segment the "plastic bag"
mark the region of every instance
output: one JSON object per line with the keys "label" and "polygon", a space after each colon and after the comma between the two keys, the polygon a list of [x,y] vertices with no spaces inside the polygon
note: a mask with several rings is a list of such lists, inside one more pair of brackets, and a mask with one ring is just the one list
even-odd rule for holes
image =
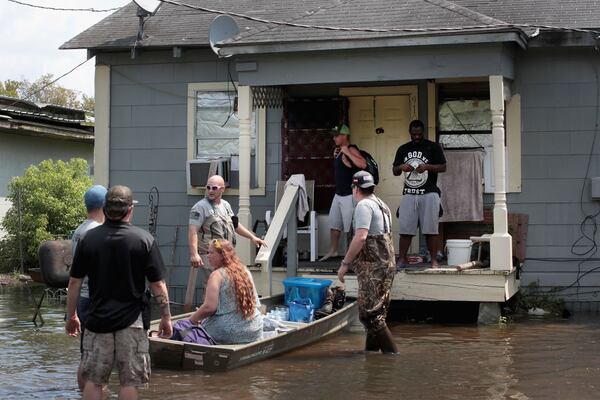
{"label": "plastic bag", "polygon": [[300,322],[312,322],[314,319],[314,313],[315,309],[313,304],[310,298],[294,299],[288,304],[289,308],[289,321]]}

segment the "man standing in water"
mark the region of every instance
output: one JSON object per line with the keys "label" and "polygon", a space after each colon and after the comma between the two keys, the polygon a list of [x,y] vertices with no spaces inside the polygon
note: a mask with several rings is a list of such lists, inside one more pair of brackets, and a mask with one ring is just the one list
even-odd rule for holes
{"label": "man standing in water", "polygon": [[442,148],[438,143],[430,141],[424,138],[424,123],[419,120],[413,120],[409,125],[409,130],[411,141],[398,148],[393,165],[393,175],[398,176],[404,172],[405,176],[403,196],[399,209],[399,228],[400,232],[398,265],[401,269],[406,263],[407,252],[418,227],[425,236],[431,259],[432,268],[438,267],[437,256],[440,247],[438,233],[440,210],[440,190],[437,186],[437,174],[446,171],[446,160]]}
{"label": "man standing in water", "polygon": [[137,387],[147,384],[150,374],[149,346],[147,332],[149,322],[141,317],[145,306],[144,295],[147,280],[161,311],[159,336],[170,339],[172,331],[168,294],[163,278],[165,270],[162,258],[157,244],[149,233],[130,224],[134,206],[131,189],[124,186],[113,186],[107,191],[104,210],[107,219],[104,224],[88,232],[78,245],[70,275],[67,300],[67,318],[65,328],[68,335],[75,336],[80,332],[80,322],[75,311],[84,277],[88,276],[91,302],[83,343],[83,357],[81,363],[82,378],[86,381],[83,393],[83,399],[100,399],[102,395],[102,386],[108,383],[114,365],[118,368],[120,381],[119,399],[138,399]]}
{"label": "man standing in water", "polygon": [[358,296],[359,318],[367,332],[365,351],[381,351],[385,353],[397,353],[397,348],[392,336],[386,324],[387,311],[390,303],[390,291],[396,271],[393,243],[391,232],[391,213],[387,205],[374,194],[375,185],[373,176],[365,171],[360,171],[353,175],[352,185],[353,197],[357,203],[354,213],[354,235],[347,252],[338,270],[338,278],[343,284],[345,275],[351,265],[356,273],[358,282]]}
{"label": "man standing in water", "polygon": [[[94,185],[84,193],[84,201],[87,213],[87,219],[81,224],[78,227],[73,234],[72,241],[72,255],[76,255],[76,249],[79,242],[82,239],[86,232],[100,225],[104,222],[105,218],[103,211],[107,189],[101,185]],[[83,339],[86,321],[89,309],[90,300],[88,282],[88,278],[85,277],[82,284],[79,301],[77,307],[77,313],[81,326],[81,336],[80,351],[83,356]],[[78,369],[77,379],[80,390],[83,390],[85,383],[81,376],[81,368]]]}
{"label": "man standing in water", "polygon": [[350,130],[347,125],[342,125],[332,130],[333,138],[335,144],[334,159],[335,195],[332,201],[329,213],[330,235],[330,247],[326,255],[319,259],[319,261],[324,261],[332,257],[336,257],[338,253],[339,240],[342,232],[349,232],[351,228],[354,205],[352,195],[351,183],[353,174],[362,169],[366,168],[367,164],[364,158],[357,147],[350,142]]}

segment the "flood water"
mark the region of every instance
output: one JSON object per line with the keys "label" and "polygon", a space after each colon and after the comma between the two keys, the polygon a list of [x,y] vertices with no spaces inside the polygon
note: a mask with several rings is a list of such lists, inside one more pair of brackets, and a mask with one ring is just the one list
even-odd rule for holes
{"label": "flood water", "polygon": [[[391,328],[401,353],[397,357],[363,353],[364,334],[344,332],[324,341],[274,358],[225,373],[215,374],[154,370],[148,388],[139,391],[142,399],[308,399],[571,399],[600,399],[600,315],[578,315],[568,320],[528,320],[504,326],[447,325],[392,323]],[[80,395],[76,388],[75,375],[79,357],[78,339],[68,337],[63,330],[64,303],[48,300],[42,310],[45,324],[37,329],[31,321],[34,307],[27,287],[1,287],[0,295],[0,399],[78,399]],[[108,398],[117,398],[117,379],[113,374]],[[36,287],[33,292],[37,298],[41,293],[41,287]]]}

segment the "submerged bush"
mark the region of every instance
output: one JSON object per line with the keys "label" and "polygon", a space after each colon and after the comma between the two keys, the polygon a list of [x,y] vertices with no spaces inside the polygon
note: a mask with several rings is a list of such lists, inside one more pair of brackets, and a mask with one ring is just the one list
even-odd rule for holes
{"label": "submerged bush", "polygon": [[65,238],[85,219],[86,211],[82,200],[85,190],[92,185],[92,180],[88,174],[88,165],[86,159],[74,158],[67,162],[61,161],[45,160],[37,165],[33,165],[27,168],[23,176],[15,177],[11,180],[8,186],[8,198],[12,204],[1,224],[8,234],[0,243],[0,271],[11,271],[19,267],[20,251],[19,240],[21,240],[25,268],[37,266],[37,253],[40,243],[45,240]]}

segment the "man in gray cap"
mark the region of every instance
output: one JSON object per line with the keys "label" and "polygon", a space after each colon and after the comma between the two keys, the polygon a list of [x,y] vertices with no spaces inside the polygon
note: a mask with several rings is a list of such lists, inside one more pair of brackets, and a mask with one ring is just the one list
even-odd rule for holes
{"label": "man in gray cap", "polygon": [[359,171],[353,175],[352,184],[353,199],[357,202],[354,212],[354,236],[338,270],[338,278],[342,283],[350,266],[356,272],[358,284],[358,295],[359,319],[365,327],[367,335],[365,347],[366,351],[381,351],[385,353],[397,353],[397,348],[392,336],[386,324],[386,316],[390,301],[390,291],[396,271],[394,251],[391,230],[391,213],[387,205],[374,194],[375,185],[373,176],[365,171]]}
{"label": "man in gray cap", "polygon": [[[77,227],[72,236],[72,255],[74,256],[79,242],[84,236],[86,232],[102,224],[105,219],[103,211],[107,189],[101,185],[94,185],[85,192],[84,197],[84,201],[87,213],[87,219]],[[80,351],[83,355],[83,338],[90,300],[89,295],[88,279],[86,276],[82,283],[79,301],[77,305],[77,312],[81,325],[81,334]],[[79,369],[77,375],[77,379],[80,390],[83,390],[85,383],[81,376],[81,370]]]}
{"label": "man in gray cap", "polygon": [[171,338],[172,330],[168,293],[164,280],[165,268],[157,243],[149,233],[130,224],[135,203],[130,188],[123,186],[113,186],[108,190],[104,209],[106,218],[104,224],[88,232],[79,242],[70,274],[67,302],[67,319],[65,327],[67,334],[75,337],[80,331],[80,322],[75,310],[84,276],[89,278],[89,288],[91,303],[83,343],[84,354],[81,363],[82,378],[86,381],[83,394],[83,398],[101,398],[102,386],[108,383],[113,366],[118,368],[120,383],[119,399],[137,399],[137,387],[147,383],[150,375],[149,345],[146,331],[150,323],[142,317],[143,311],[147,309],[144,299],[147,279],[155,300],[160,305],[161,317],[158,330],[161,337]]}

